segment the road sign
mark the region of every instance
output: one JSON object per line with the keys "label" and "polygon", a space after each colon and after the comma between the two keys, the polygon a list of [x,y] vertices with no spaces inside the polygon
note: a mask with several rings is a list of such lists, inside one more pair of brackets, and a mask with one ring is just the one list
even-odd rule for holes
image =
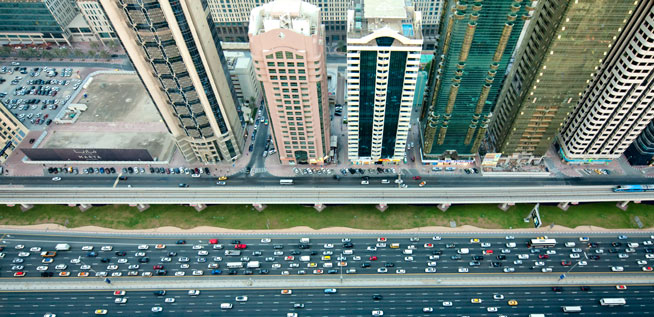
{"label": "road sign", "polygon": [[542,223],[539,213],[539,203],[537,203],[532,210],[529,217],[533,219],[535,228],[541,228],[539,227],[543,224]]}
{"label": "road sign", "polygon": [[564,279],[566,277],[565,274],[561,274],[560,276],[560,280]]}
{"label": "road sign", "polygon": [[104,281],[108,284],[112,284],[111,283],[110,279],[106,278],[105,279]]}

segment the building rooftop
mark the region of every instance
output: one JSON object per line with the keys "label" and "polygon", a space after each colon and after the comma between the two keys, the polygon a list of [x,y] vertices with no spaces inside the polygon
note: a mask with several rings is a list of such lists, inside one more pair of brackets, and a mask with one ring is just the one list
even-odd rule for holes
{"label": "building rooftop", "polygon": [[288,29],[304,35],[309,36],[316,34],[319,30],[320,18],[320,7],[299,0],[277,0],[252,9],[248,33],[255,35],[275,29]]}
{"label": "building rooftop", "polygon": [[224,51],[225,58],[226,58],[229,70],[242,69],[247,69],[250,63],[251,59],[249,52],[231,51]]}
{"label": "building rooftop", "polygon": [[373,18],[384,18],[399,19],[403,19],[407,18],[407,13],[405,9],[405,0],[364,0],[364,18],[368,19]]}

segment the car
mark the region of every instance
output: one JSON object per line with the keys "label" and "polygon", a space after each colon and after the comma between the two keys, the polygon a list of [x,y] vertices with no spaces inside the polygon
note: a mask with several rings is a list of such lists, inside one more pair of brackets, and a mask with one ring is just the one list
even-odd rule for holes
{"label": "car", "polygon": [[184,239],[180,240],[178,240],[177,239],[176,244],[186,244],[186,240],[182,240]]}
{"label": "car", "polygon": [[145,250],[149,249],[149,246],[145,244],[140,245],[138,246],[138,250]]}
{"label": "car", "polygon": [[114,291],[113,294],[115,296],[123,296],[127,293],[123,290],[116,290],[118,291]]}
{"label": "car", "polygon": [[383,316],[384,312],[383,314],[383,310],[374,310],[371,312],[372,316]]}
{"label": "car", "polygon": [[164,302],[167,303],[173,303],[175,302],[175,298],[165,298]]}
{"label": "car", "polygon": [[156,296],[164,296],[166,295],[166,291],[164,290],[157,290],[159,291],[155,291],[152,293]]}
{"label": "car", "polygon": [[381,267],[377,269],[377,272],[380,273],[387,273],[388,271],[389,270],[385,267]]}
{"label": "car", "polygon": [[538,257],[540,259],[549,259],[549,255],[545,254],[539,254]]}
{"label": "car", "polygon": [[151,311],[154,312],[162,312],[163,310],[164,309],[160,306],[155,306],[151,308]]}
{"label": "car", "polygon": [[571,261],[567,260],[563,260],[562,262],[561,260],[561,265],[564,266],[570,266],[572,264]]}
{"label": "car", "polygon": [[105,309],[96,309],[95,312],[96,315],[106,315],[108,311]]}
{"label": "car", "polygon": [[290,295],[292,294],[292,290],[288,289],[283,289],[282,291],[281,289],[281,294],[284,295]]}
{"label": "car", "polygon": [[396,269],[396,274],[405,274],[406,272],[406,270],[404,269]]}
{"label": "car", "polygon": [[625,235],[619,235],[618,238],[620,240],[625,240],[629,238]]}
{"label": "car", "polygon": [[578,259],[580,258],[580,254],[576,253],[572,253],[568,256],[572,259]]}
{"label": "car", "polygon": [[56,181],[54,182],[59,181],[61,180],[61,177],[54,177],[53,176],[52,181]]}
{"label": "car", "polygon": [[156,246],[155,244],[155,249],[165,249],[166,247],[166,245],[164,244],[157,244]]}
{"label": "car", "polygon": [[616,272],[620,272],[624,271],[624,267],[620,266],[611,266],[611,271]]}
{"label": "car", "polygon": [[236,244],[235,247],[235,249],[246,249],[247,247],[247,245],[245,244]]}
{"label": "car", "polygon": [[244,302],[248,301],[248,296],[236,296],[235,299],[236,302]]}
{"label": "car", "polygon": [[553,268],[548,267],[547,268],[543,268],[542,267],[541,272],[546,273],[554,271],[551,269]]}
{"label": "car", "polygon": [[627,288],[627,286],[625,285],[616,285],[616,289],[619,290],[626,290]]}
{"label": "car", "polygon": [[424,312],[422,313],[430,313],[434,311],[433,308],[434,307],[424,307],[422,311]]}
{"label": "car", "polygon": [[114,303],[119,304],[124,304],[126,303],[128,299],[124,297],[120,298],[115,298]]}
{"label": "car", "polygon": [[188,293],[189,296],[196,296],[200,295],[200,290],[189,290]]}
{"label": "car", "polygon": [[374,261],[378,260],[378,257],[376,256],[370,256],[369,259],[370,261]]}
{"label": "car", "polygon": [[459,267],[458,270],[459,273],[468,273],[469,271],[469,269],[464,267]]}
{"label": "car", "polygon": [[590,291],[590,287],[588,286],[580,286],[580,290],[583,291]]}
{"label": "car", "polygon": [[483,300],[479,298],[472,298],[471,301],[471,303],[475,303],[478,304],[483,302]]}
{"label": "car", "polygon": [[22,271],[17,271],[19,272],[15,272],[13,276],[16,277],[24,277],[26,274],[26,272]]}
{"label": "car", "polygon": [[487,312],[497,312],[498,310],[498,308],[496,307],[487,307]]}
{"label": "car", "polygon": [[337,293],[337,289],[333,288],[326,288],[328,289],[324,289],[324,293],[327,294],[333,294]]}
{"label": "car", "polygon": [[425,273],[434,273],[436,272],[436,268],[434,267],[428,267],[424,269]]}
{"label": "car", "polygon": [[518,304],[517,300],[511,299],[513,300],[510,300],[507,302],[509,306],[517,306]]}
{"label": "car", "polygon": [[579,237],[579,241],[582,242],[587,242],[589,241],[589,237]]}
{"label": "car", "polygon": [[478,243],[481,241],[477,238],[471,238],[470,241],[470,243]]}
{"label": "car", "polygon": [[101,249],[101,251],[111,251],[113,250],[113,246],[102,246]]}

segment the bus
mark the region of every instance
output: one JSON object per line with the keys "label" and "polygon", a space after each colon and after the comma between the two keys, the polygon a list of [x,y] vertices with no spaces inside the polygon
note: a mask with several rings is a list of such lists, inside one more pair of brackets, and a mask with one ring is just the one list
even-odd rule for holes
{"label": "bus", "polygon": [[567,313],[574,312],[581,312],[582,310],[581,306],[562,306],[562,311]]}
{"label": "bus", "polygon": [[600,300],[600,304],[603,306],[619,306],[624,305],[626,304],[626,300],[623,298],[603,298]]}
{"label": "bus", "polygon": [[533,248],[544,248],[555,247],[556,245],[556,240],[554,239],[549,239],[545,237],[543,238],[531,239],[527,244],[528,247]]}
{"label": "bus", "polygon": [[291,179],[280,179],[280,185],[293,185],[293,180]]}

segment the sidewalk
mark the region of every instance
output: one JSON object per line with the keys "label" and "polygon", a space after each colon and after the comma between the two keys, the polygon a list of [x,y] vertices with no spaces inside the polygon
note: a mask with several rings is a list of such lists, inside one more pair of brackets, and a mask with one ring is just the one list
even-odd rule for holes
{"label": "sidewalk", "polygon": [[560,273],[553,273],[472,274],[406,274],[395,277],[382,277],[376,274],[364,275],[343,274],[342,278],[338,274],[307,277],[274,275],[237,278],[217,276],[197,277],[151,277],[147,278],[117,277],[110,277],[111,284],[106,283],[103,277],[71,278],[58,278],[47,280],[40,278],[5,279],[0,285],[0,291],[39,291],[84,290],[121,290],[182,289],[260,288],[282,289],[287,288],[329,288],[333,287],[366,288],[376,287],[383,288],[397,288],[469,286],[480,287],[525,287],[548,286],[586,285],[651,284],[654,280],[651,274],[633,273],[608,273],[604,274],[592,273],[588,274],[571,272],[565,278],[559,279]]}

